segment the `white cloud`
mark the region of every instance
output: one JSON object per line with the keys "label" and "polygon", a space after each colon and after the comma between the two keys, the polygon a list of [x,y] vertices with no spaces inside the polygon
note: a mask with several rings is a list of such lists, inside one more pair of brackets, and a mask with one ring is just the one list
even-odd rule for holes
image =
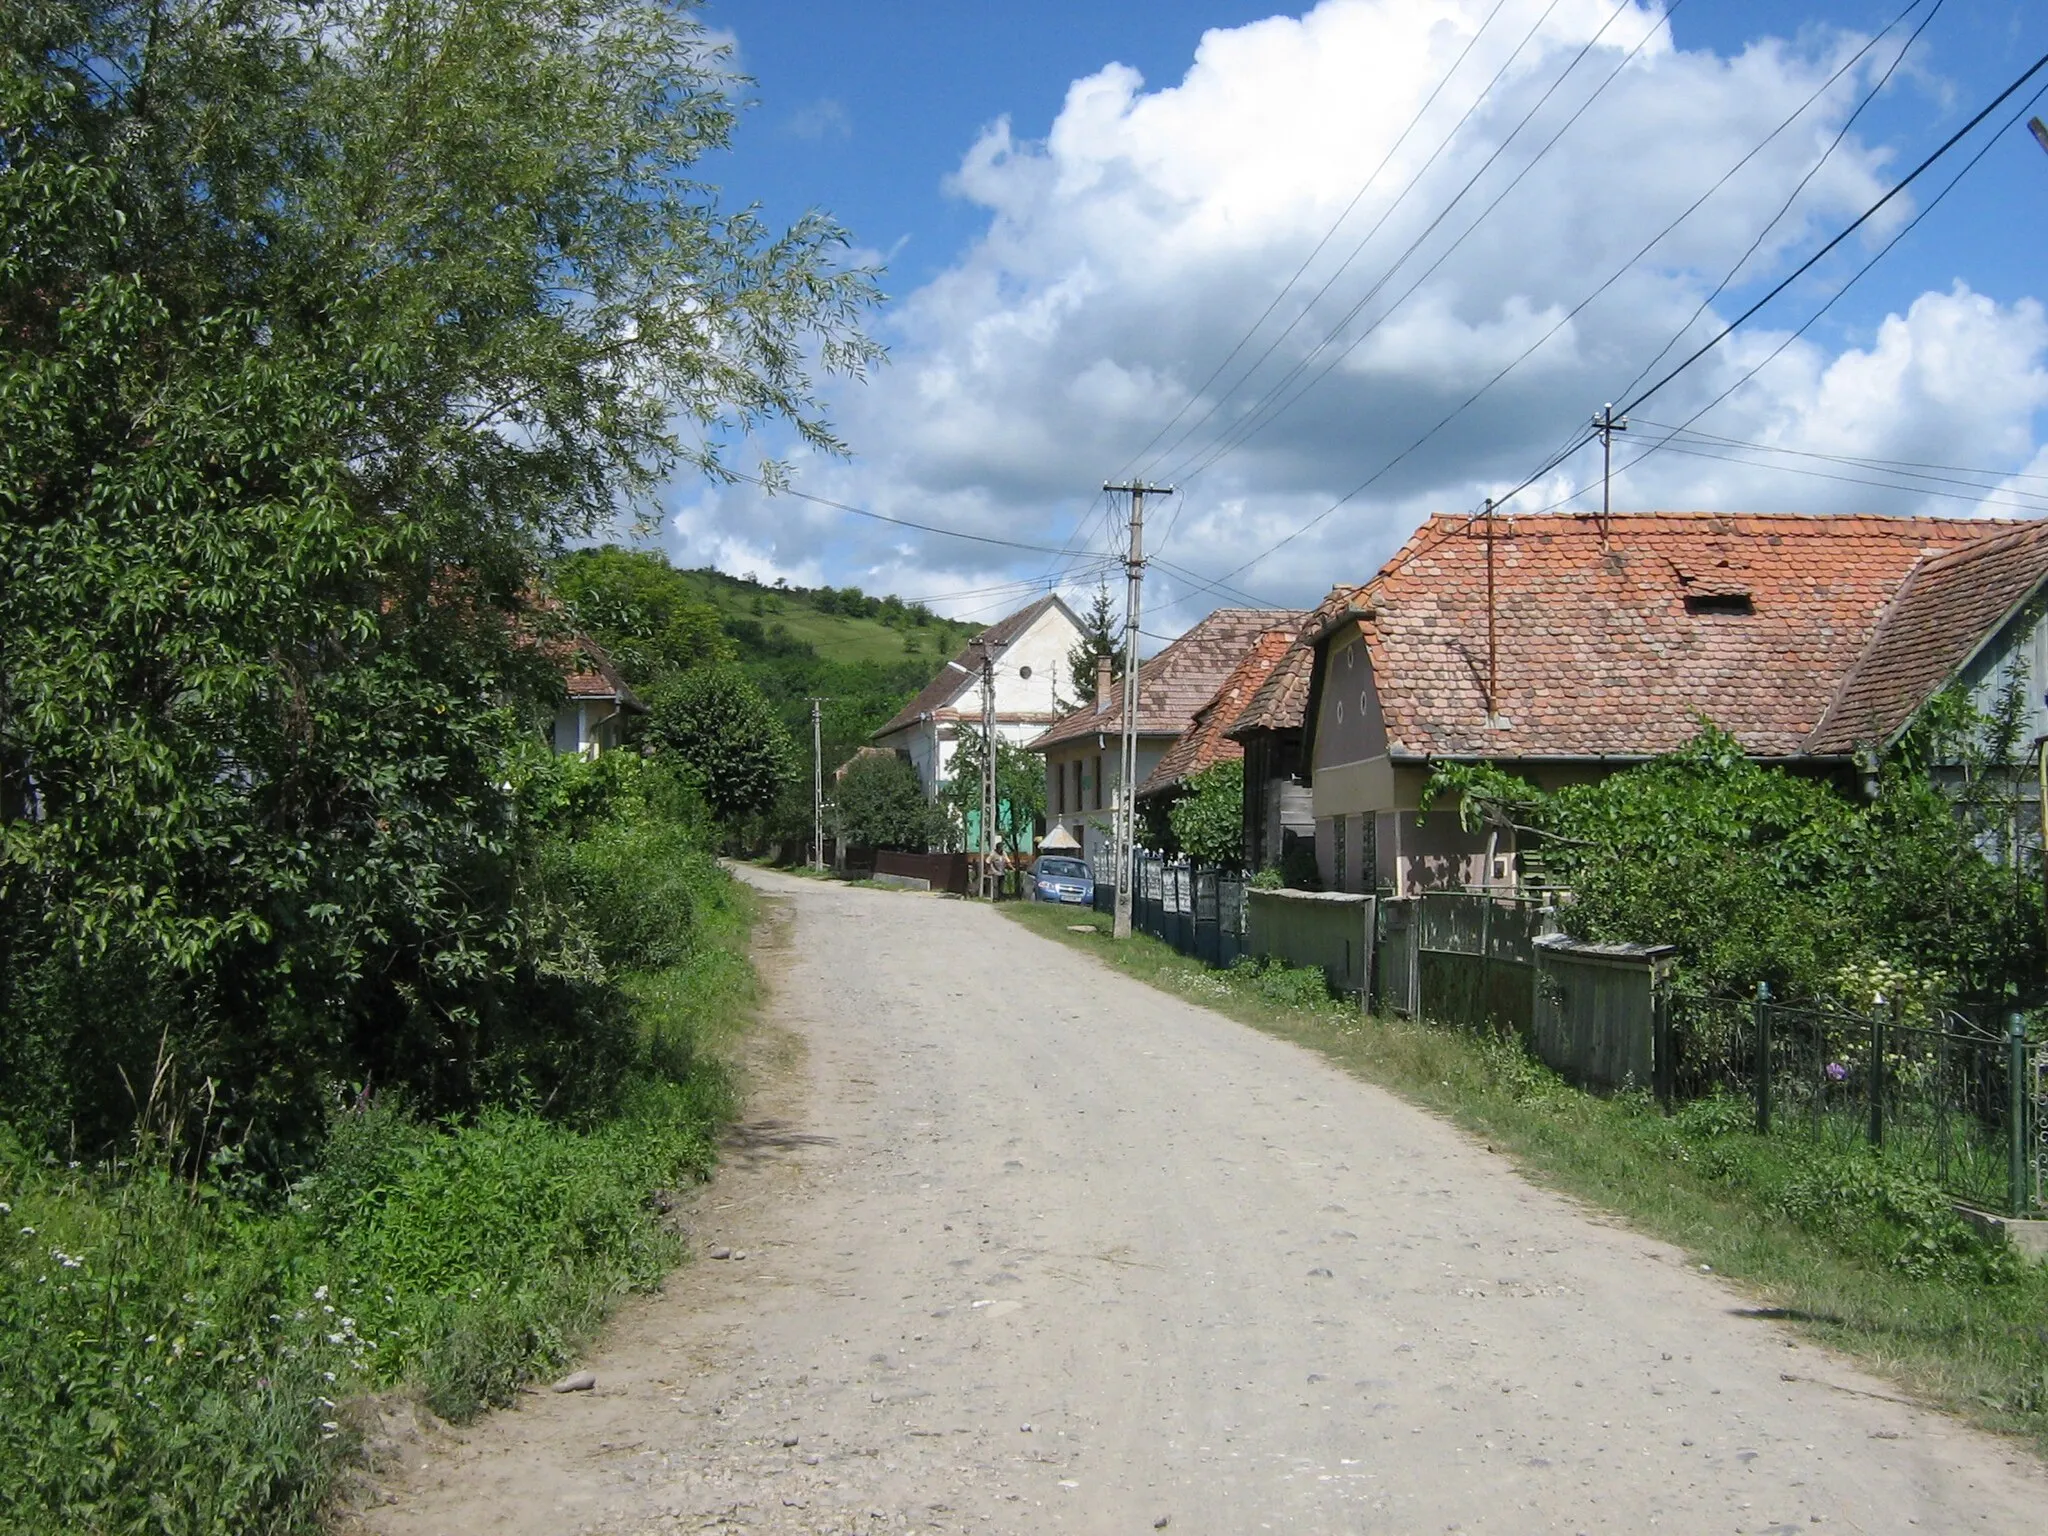
{"label": "white cloud", "polygon": [[844,140],[852,136],[851,120],[842,102],[828,97],[811,102],[795,112],[785,126],[785,131],[799,139],[817,141],[829,138]]}
{"label": "white cloud", "polygon": [[[1638,250],[1800,107],[1865,41],[1834,32],[1758,41],[1733,56],[1675,49],[1654,7],[1585,1],[1510,0],[1475,42],[1493,0],[1326,0],[1307,14],[1206,33],[1183,80],[1155,91],[1120,64],[1073,83],[1045,141],[1024,142],[1000,119],[964,152],[951,190],[987,212],[987,230],[940,276],[901,300],[886,323],[894,364],[838,400],[856,463],[798,465],[803,488],[895,515],[1021,542],[1060,544],[1102,477],[1134,461],[1153,476],[1193,477],[1165,552],[1176,564],[1220,574],[1272,545],[1395,457],[1554,326],[1556,333],[1480,402],[1354,501],[1237,580],[1263,597],[1304,603],[1340,579],[1363,579],[1429,510],[1464,507],[1521,479],[1670,342],[1806,175],[1892,47],[1882,44],[1645,257]],[[1960,287],[1926,295],[1839,357],[1796,340],[1701,424],[1702,430],[1819,453],[2018,466],[2031,458],[2048,328],[2038,304],[2000,305]],[[748,548],[758,567],[935,593],[1050,569],[1050,561],[729,494],[693,504],[692,548]],[[1621,480],[1617,504],[1904,510],[1918,502],[1894,492],[1662,454]],[[1781,270],[1883,189],[1890,151],[1849,136],[1764,241],[1750,275]],[[1680,422],[1780,346],[1784,336],[1746,331],[1644,409],[1646,418]],[[1252,344],[1205,394],[1201,383],[1311,252],[1376,166],[1391,160]],[[1302,362],[1299,400],[1212,464],[1206,450]],[[1213,604],[1158,570],[1158,628],[1179,628]],[[1302,322],[1184,443],[1173,443],[1291,318]],[[1471,52],[1404,142],[1396,141],[1467,44]],[[1589,452],[1523,501],[1577,487]],[[1545,157],[1534,155],[1611,74],[1613,79]],[[1589,51],[1525,128],[1517,126],[1582,49]],[[1912,212],[1903,198],[1869,234],[1879,240]],[[1677,358],[1721,323],[1712,312],[1695,321]],[[1138,452],[1189,401],[1191,407],[1150,458]],[[1355,304],[1358,315],[1324,351],[1314,350]],[[1619,272],[1606,293],[1566,321],[1594,286]],[[1639,426],[1618,463],[1652,434]]]}

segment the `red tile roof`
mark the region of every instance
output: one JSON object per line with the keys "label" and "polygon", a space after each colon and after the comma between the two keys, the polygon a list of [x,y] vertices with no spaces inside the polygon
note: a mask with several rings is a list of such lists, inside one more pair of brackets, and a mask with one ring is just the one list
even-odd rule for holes
{"label": "red tile roof", "polygon": [[1401,757],[1632,757],[1670,751],[1695,734],[1704,715],[1764,757],[1799,754],[1904,578],[1923,559],[2008,532],[2015,524],[1960,519],[1664,512],[1614,515],[1606,525],[1584,515],[1501,516],[1493,526],[1497,692],[1490,715],[1486,524],[1463,515],[1431,517],[1372,581],[1318,609],[1324,634],[1339,630],[1358,611],[1393,755]]}
{"label": "red tile roof", "polygon": [[1348,606],[1355,588],[1337,588],[1317,609],[1311,612],[1299,635],[1275,664],[1226,734],[1238,740],[1256,730],[1278,731],[1299,729],[1303,722],[1316,653],[1308,636],[1320,631],[1329,618],[1324,609],[1341,597],[1343,606]]}
{"label": "red tile roof", "polygon": [[633,692],[605,651],[587,637],[577,636],[559,643],[559,656],[564,669],[565,692],[570,700],[604,700],[614,702],[629,713],[646,713],[646,706]]}
{"label": "red tile roof", "polygon": [[[1291,610],[1221,609],[1214,611],[1138,668],[1139,705],[1137,731],[1140,736],[1178,736],[1190,726],[1196,711],[1208,702],[1253,644],[1267,631],[1297,625],[1304,615]],[[1099,732],[1121,731],[1123,689],[1118,685],[1109,700],[1075,710],[1029,744],[1029,750],[1043,751],[1059,743]]]}
{"label": "red tile roof", "polygon": [[1261,634],[1190,725],[1172,745],[1140,787],[1140,797],[1171,789],[1189,777],[1218,762],[1242,759],[1243,748],[1230,734],[1281,658],[1296,644],[1296,626],[1290,625]]}
{"label": "red tile roof", "polygon": [[1839,756],[1862,744],[1885,747],[1916,713],[2048,578],[2048,523],[2036,523],[1922,562],[1900,589],[1806,745],[1811,753]]}
{"label": "red tile roof", "polygon": [[[941,667],[928,684],[872,735],[871,741],[893,733],[952,706],[964,692],[979,685],[981,650],[985,645],[998,655],[1019,637],[1042,615],[1055,606],[1066,609],[1063,599],[1051,593],[984,630],[956,653],[951,663]],[[1066,611],[1078,630],[1079,623],[1070,610]]]}

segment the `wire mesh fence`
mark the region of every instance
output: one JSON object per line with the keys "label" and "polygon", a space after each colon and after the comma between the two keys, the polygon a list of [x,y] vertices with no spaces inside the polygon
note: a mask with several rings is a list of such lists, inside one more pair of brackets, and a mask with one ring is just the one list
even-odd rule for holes
{"label": "wire mesh fence", "polygon": [[2000,1028],[1948,1009],[1905,1014],[1883,1003],[1865,1012],[1779,1002],[1762,990],[1752,998],[1716,996],[1679,999],[1671,1012],[1679,1098],[1696,1098],[1718,1091],[1739,1094],[1752,1103],[1758,1133],[1798,1138],[1826,1152],[1876,1146],[1965,1204],[2014,1215],[2040,1215],[2048,1206],[2048,1048],[2031,1038],[2017,1015]]}

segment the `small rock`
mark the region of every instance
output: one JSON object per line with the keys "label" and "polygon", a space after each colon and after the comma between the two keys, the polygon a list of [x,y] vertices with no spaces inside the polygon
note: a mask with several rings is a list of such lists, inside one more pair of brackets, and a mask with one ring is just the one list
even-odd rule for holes
{"label": "small rock", "polygon": [[1155,1530],[1163,1530],[1170,1524],[1170,1515],[1162,1515],[1152,1523]]}
{"label": "small rock", "polygon": [[793,1448],[797,1446],[799,1442],[799,1437],[791,1435],[782,1437],[781,1444],[783,1448]]}
{"label": "small rock", "polygon": [[596,1384],[596,1376],[588,1370],[573,1373],[562,1378],[553,1384],[550,1390],[556,1393],[567,1393],[593,1390]]}
{"label": "small rock", "polygon": [[732,1258],[732,1250],[725,1246],[715,1246],[708,1250],[707,1257],[714,1260],[726,1260]]}
{"label": "small rock", "polygon": [[747,1253],[743,1250],[733,1250],[730,1255],[732,1260],[737,1261],[746,1259]]}
{"label": "small rock", "polygon": [[1308,1272],[1310,1277],[1333,1278],[1333,1271],[1325,1267],[1315,1267]]}

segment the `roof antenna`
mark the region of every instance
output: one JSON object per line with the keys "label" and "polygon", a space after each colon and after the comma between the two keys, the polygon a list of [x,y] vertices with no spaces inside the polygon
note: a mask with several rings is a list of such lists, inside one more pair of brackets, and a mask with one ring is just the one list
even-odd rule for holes
{"label": "roof antenna", "polygon": [[1489,496],[1484,501],[1486,587],[1487,604],[1488,672],[1486,708],[1488,727],[1492,726],[1498,717],[1497,634],[1496,616],[1494,499]]}

